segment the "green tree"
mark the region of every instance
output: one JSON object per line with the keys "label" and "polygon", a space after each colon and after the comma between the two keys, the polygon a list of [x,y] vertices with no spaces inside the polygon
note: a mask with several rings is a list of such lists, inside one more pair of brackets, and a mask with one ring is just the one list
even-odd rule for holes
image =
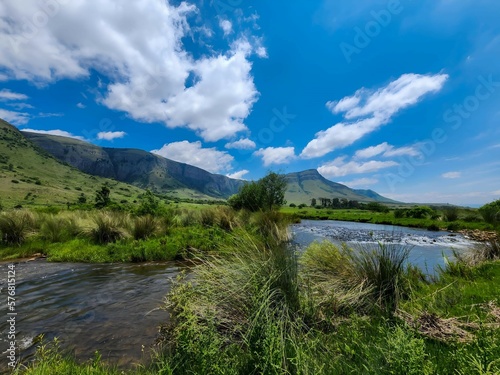
{"label": "green tree", "polygon": [[479,211],[485,221],[491,224],[496,225],[500,224],[500,199],[493,202],[487,204],[478,209],[480,210]]}
{"label": "green tree", "polygon": [[83,204],[87,203],[87,199],[84,193],[81,193],[77,200],[78,205],[79,204]]}
{"label": "green tree", "polygon": [[284,176],[271,172],[259,181],[247,183],[243,185],[238,194],[232,196],[228,201],[229,205],[235,209],[246,209],[250,211],[269,210],[277,209],[286,204],[286,200],[284,199],[287,183]]}
{"label": "green tree", "polygon": [[155,215],[159,214],[160,208],[160,202],[152,192],[148,189],[145,193],[141,198],[140,205],[137,211],[138,215]]}
{"label": "green tree", "polygon": [[101,189],[96,191],[95,203],[95,207],[98,208],[103,208],[107,206],[111,203],[110,195],[111,191],[107,184],[103,184],[101,188]]}
{"label": "green tree", "polygon": [[315,207],[317,203],[317,202],[316,198],[312,198],[311,201],[311,207]]}

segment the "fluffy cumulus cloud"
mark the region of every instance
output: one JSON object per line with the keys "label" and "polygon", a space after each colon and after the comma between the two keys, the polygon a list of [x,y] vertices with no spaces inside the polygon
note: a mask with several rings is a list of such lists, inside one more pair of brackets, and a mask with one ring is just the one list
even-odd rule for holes
{"label": "fluffy cumulus cloud", "polygon": [[172,160],[196,166],[212,173],[221,173],[230,171],[232,168],[232,163],[234,159],[231,155],[226,152],[217,150],[216,148],[203,148],[202,143],[199,141],[194,142],[182,141],[180,142],[174,142],[169,144],[165,144],[161,149],[150,151],[153,153]]}
{"label": "fluffy cumulus cloud", "polygon": [[100,132],[97,134],[97,138],[98,140],[102,140],[113,141],[114,139],[118,139],[122,138],[126,136],[126,133],[122,131],[116,131],[114,132]]}
{"label": "fluffy cumulus cloud", "polygon": [[353,174],[360,174],[369,173],[396,166],[399,164],[393,161],[379,161],[373,160],[365,162],[350,161],[346,162],[345,157],[338,157],[332,161],[321,165],[318,169],[319,173],[328,178],[335,177],[341,177]]}
{"label": "fluffy cumulus cloud", "polygon": [[277,165],[282,164],[286,164],[292,161],[296,158],[295,151],[294,147],[269,147],[267,148],[262,148],[254,152],[254,155],[262,158],[264,166]]}
{"label": "fluffy cumulus cloud", "polygon": [[415,146],[410,146],[397,148],[385,142],[376,146],[372,146],[361,150],[358,150],[355,154],[355,158],[360,159],[369,159],[376,156],[392,157],[401,156],[419,156],[421,153],[419,149]]}
{"label": "fluffy cumulus cloud", "polygon": [[225,175],[230,178],[237,179],[243,179],[243,176],[247,175],[250,172],[247,170],[243,170],[233,173]]}
{"label": "fluffy cumulus cloud", "polygon": [[377,90],[371,90],[364,88],[358,90],[353,96],[349,96],[337,101],[331,101],[326,104],[328,109],[335,114],[342,114],[345,120],[324,131],[318,132],[315,137],[305,148],[301,153],[302,157],[308,159],[322,156],[334,150],[349,146],[364,136],[378,129],[389,122],[400,111],[421,101],[424,96],[441,90],[448,78],[446,74],[427,75],[411,74],[406,74],[386,86]]}
{"label": "fluffy cumulus cloud", "polygon": [[462,177],[462,173],[461,172],[457,172],[454,171],[450,172],[449,172],[442,174],[442,177],[446,179],[457,179]]}
{"label": "fluffy cumulus cloud", "polygon": [[64,137],[77,139],[79,140],[86,141],[83,137],[75,135],[69,132],[62,130],[57,129],[55,130],[39,130],[26,128],[24,129],[20,129],[21,131],[35,133],[50,135],[60,136]]}
{"label": "fluffy cumulus cloud", "polygon": [[0,66],[12,79],[25,79],[40,85],[48,84],[61,79],[81,79],[89,76],[92,69],[107,77],[101,102],[109,108],[125,112],[133,119],[143,122],[161,122],[170,127],[185,127],[196,132],[206,140],[213,141],[233,136],[246,128],[244,123],[258,97],[251,70],[250,54],[262,54],[256,50],[261,47],[241,36],[225,51],[212,53],[196,59],[184,47],[182,39],[194,32],[188,21],[196,19],[197,8],[184,2],[174,6],[167,1],[147,0],[132,2],[125,6],[121,0],[56,1],[44,2],[36,0],[2,2],[0,6],[0,43],[2,50],[0,57]]}
{"label": "fluffy cumulus cloud", "polygon": [[251,140],[246,138],[245,138],[240,139],[240,140],[228,143],[224,146],[228,149],[251,150],[256,148],[256,146],[255,142]]}

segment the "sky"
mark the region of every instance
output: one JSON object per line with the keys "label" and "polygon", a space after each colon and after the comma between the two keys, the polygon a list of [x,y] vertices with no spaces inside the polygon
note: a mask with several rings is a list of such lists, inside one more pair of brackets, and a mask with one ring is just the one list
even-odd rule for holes
{"label": "sky", "polygon": [[249,180],[261,178],[269,171],[287,173],[316,168],[325,178],[359,189],[372,189],[385,196],[407,202],[434,202],[467,205],[480,205],[500,198],[500,6],[497,0],[317,0],[313,1],[215,0],[169,1],[158,0],[3,0],[0,5],[0,117],[23,130],[75,137],[105,147],[139,148],[222,175]]}

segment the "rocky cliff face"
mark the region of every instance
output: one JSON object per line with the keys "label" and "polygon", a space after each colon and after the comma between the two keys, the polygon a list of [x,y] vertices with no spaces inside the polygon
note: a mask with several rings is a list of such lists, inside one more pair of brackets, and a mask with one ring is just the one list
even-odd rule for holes
{"label": "rocky cliff face", "polygon": [[226,198],[233,194],[237,193],[243,181],[231,179],[225,176],[212,174],[199,168],[167,159],[142,150],[132,149],[103,148],[81,141],[69,138],[24,132],[25,136],[58,159],[75,167],[88,174],[111,178],[162,193],[168,193],[172,190],[179,189],[191,189],[215,198]]}

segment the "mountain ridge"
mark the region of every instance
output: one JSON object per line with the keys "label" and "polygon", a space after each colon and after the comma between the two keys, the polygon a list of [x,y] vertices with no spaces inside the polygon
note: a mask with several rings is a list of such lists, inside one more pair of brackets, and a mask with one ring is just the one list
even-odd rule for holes
{"label": "mountain ridge", "polygon": [[[109,178],[128,183],[143,189],[149,189],[156,193],[167,194],[179,197],[204,199],[208,197],[218,199],[226,199],[230,196],[237,193],[239,189],[245,182],[209,172],[197,167],[185,163],[177,162],[143,150],[132,148],[118,148],[102,147],[77,139],[30,132],[21,132],[25,137],[60,161],[68,164],[88,174]],[[285,175],[288,185],[285,197],[288,203],[303,204],[310,204],[312,198],[338,198],[366,202],[399,203],[384,197],[371,190],[356,190],[339,183],[328,180],[315,169],[310,169],[303,171],[291,173]]]}

